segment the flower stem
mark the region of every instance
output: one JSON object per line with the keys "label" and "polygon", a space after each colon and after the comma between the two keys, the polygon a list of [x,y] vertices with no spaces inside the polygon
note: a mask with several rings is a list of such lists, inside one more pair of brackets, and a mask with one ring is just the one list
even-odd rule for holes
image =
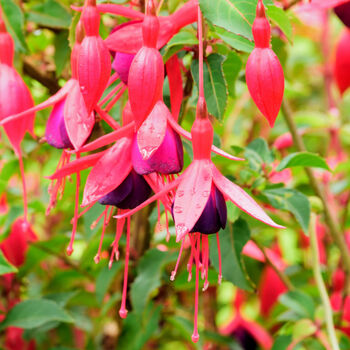
{"label": "flower stem", "polygon": [[[329,207],[327,199],[324,193],[323,189],[320,184],[317,180],[312,169],[308,167],[304,167],[310,183],[315,193],[321,200],[323,204],[323,208],[326,222],[329,229],[331,235],[335,243],[338,247],[341,253],[343,266],[346,274],[346,282],[350,280],[347,276],[350,276],[350,256],[345,239],[336,221],[333,216]],[[292,112],[288,102],[285,98],[282,103],[282,107],[283,115],[285,119],[287,125],[291,133],[294,143],[299,152],[306,151],[306,149],[302,139],[299,133],[298,133],[296,125],[293,119]],[[349,290],[349,281],[346,285],[346,290]]]}
{"label": "flower stem", "polygon": [[316,283],[321,299],[325,312],[325,318],[328,335],[330,340],[331,344],[333,350],[339,350],[339,345],[336,337],[333,319],[333,314],[331,306],[327,292],[325,284],[322,277],[321,272],[319,261],[319,252],[317,243],[316,228],[316,214],[312,213],[311,215],[310,230],[309,228],[310,239],[312,254],[312,262],[313,272]]}
{"label": "flower stem", "polygon": [[23,160],[21,150],[18,155],[20,170],[22,182],[23,194],[24,213],[24,219],[27,223],[28,221],[28,208],[27,193],[25,176]]}
{"label": "flower stem", "polygon": [[204,97],[204,91],[203,72],[203,29],[202,16],[199,5],[198,6],[198,30],[199,50],[199,97],[205,98]]}

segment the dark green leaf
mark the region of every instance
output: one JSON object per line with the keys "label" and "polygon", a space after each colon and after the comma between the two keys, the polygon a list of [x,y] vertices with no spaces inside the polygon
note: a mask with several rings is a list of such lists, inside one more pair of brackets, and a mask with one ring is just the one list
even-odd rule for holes
{"label": "dark green leaf", "polygon": [[291,342],[292,341],[292,337],[289,335],[282,335],[277,337],[271,350],[287,350],[288,346]]}
{"label": "dark green leaf", "polygon": [[67,322],[73,322],[72,317],[61,307],[53,301],[48,300],[44,299],[33,299],[24,301],[17,304],[9,311],[4,321],[0,324],[0,328],[3,329],[9,326],[13,326],[21,328],[26,329],[34,328],[42,325],[48,322],[54,321]]}
{"label": "dark green leaf", "polygon": [[0,275],[6,274],[9,273],[13,273],[17,272],[17,268],[9,263],[8,261],[1,250],[0,251]]}
{"label": "dark green leaf", "polygon": [[55,36],[54,44],[55,46],[55,52],[54,59],[56,67],[56,76],[60,76],[61,73],[65,66],[69,60],[70,56],[70,51],[68,37],[68,30],[64,30]]}
{"label": "dark green leaf", "polygon": [[19,6],[12,0],[0,0],[0,2],[4,16],[6,24],[7,30],[14,40],[15,44],[17,50],[25,54],[28,50],[23,32],[24,24],[24,16]]}
{"label": "dark green leaf", "polygon": [[12,224],[13,224],[15,220],[23,214],[23,207],[16,206],[12,206],[6,216],[2,216],[0,220],[1,233],[0,240],[1,241],[7,237],[10,232]]}
{"label": "dark green leaf", "polygon": [[109,288],[113,280],[116,275],[121,269],[124,265],[120,262],[118,261],[113,263],[113,264],[110,270],[107,265],[102,269],[97,277],[96,282],[96,298],[99,303],[102,303],[103,299]]}
{"label": "dark green leaf", "polygon": [[233,52],[229,52],[223,64],[223,70],[225,78],[227,83],[228,91],[230,96],[235,97],[235,84],[239,73],[242,67],[242,62],[238,55],[237,54]]}
{"label": "dark green leaf", "polygon": [[[241,257],[241,253],[244,246],[250,238],[250,230],[247,223],[242,219],[238,219],[233,225],[227,224],[225,230],[220,231],[219,234],[221,253],[222,267],[222,272],[223,278],[235,284],[240,288],[247,290],[251,290],[251,286],[244,271]],[[216,270],[219,271],[218,252],[217,241],[215,236],[212,236],[210,240],[210,258]]]}
{"label": "dark green leaf", "polygon": [[222,40],[233,48],[239,51],[250,53],[254,48],[254,43],[248,39],[247,39],[243,37],[232,33],[224,29],[219,27],[215,27],[215,31],[216,33]]}
{"label": "dark green leaf", "polygon": [[157,249],[152,249],[147,251],[140,261],[137,270],[138,274],[134,282],[131,287],[131,298],[132,302],[135,312],[142,312],[152,292],[161,285],[161,275],[162,269],[168,262],[176,260],[177,254],[170,254],[166,252],[163,252]]}
{"label": "dark green leaf", "polygon": [[[226,84],[223,73],[222,65],[225,58],[218,54],[211,54],[205,59],[204,66],[204,92],[207,105],[209,113],[218,118],[218,119],[222,119],[226,107],[227,99],[227,91]],[[192,63],[191,68],[192,75],[198,87],[198,77],[199,73],[198,71],[199,67],[198,60],[194,60]]]}
{"label": "dark green leaf", "polygon": [[315,312],[315,305],[313,299],[307,294],[299,290],[290,291],[281,295],[279,298],[280,303],[288,308],[292,311],[300,316],[300,318],[308,318],[313,319]]}
{"label": "dark green leaf", "polygon": [[263,193],[268,199],[271,205],[278,209],[282,209],[287,210],[293,213],[303,230],[306,234],[308,231],[310,216],[310,204],[308,199],[305,195],[298,191],[293,189],[279,188],[277,189],[265,190]]}
{"label": "dark green leaf", "polygon": [[321,168],[323,169],[330,170],[327,163],[326,162],[323,158],[316,154],[307,152],[297,152],[289,155],[282,160],[276,169],[278,171],[280,171],[286,168],[297,167],[295,166],[312,167]]}
{"label": "dark green leaf", "polygon": [[55,28],[69,28],[71,21],[72,17],[66,8],[59,3],[55,0],[46,0],[44,3],[33,6],[27,14],[27,20],[31,21],[44,26]]}

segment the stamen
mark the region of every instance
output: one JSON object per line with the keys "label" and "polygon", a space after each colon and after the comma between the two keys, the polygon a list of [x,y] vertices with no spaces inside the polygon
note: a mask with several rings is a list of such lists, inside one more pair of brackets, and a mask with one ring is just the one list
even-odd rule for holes
{"label": "stamen", "polygon": [[120,317],[122,318],[126,318],[128,311],[126,308],[126,296],[127,290],[128,274],[129,254],[130,234],[130,217],[127,217],[127,234],[126,247],[125,262],[124,277],[123,286],[122,301],[121,306],[119,312]]}
{"label": "stamen", "polygon": [[[194,239],[192,234],[189,234],[189,236],[191,243],[191,252],[187,265],[187,269],[189,274],[188,275],[188,282],[190,282],[192,278],[192,268],[194,252],[194,246],[195,244]],[[185,237],[182,239],[185,240]]]}
{"label": "stamen", "polygon": [[166,236],[166,242],[169,242],[171,234],[170,236],[169,226],[168,213],[168,212],[165,208],[165,212],[166,226],[167,233]]}
{"label": "stamen", "polygon": [[128,86],[124,85],[114,98],[113,98],[105,108],[105,110],[107,113],[112,109],[115,104],[120,98],[123,95],[124,91],[128,88],[126,87]]}
{"label": "stamen", "polygon": [[203,265],[203,270],[202,270],[205,276],[205,280],[204,285],[202,290],[205,291],[206,291],[209,286],[208,278],[209,260],[209,253],[208,236],[204,234],[201,234],[202,238],[202,245]]}
{"label": "stamen", "polygon": [[115,130],[119,129],[120,127],[120,125],[107,113],[100,107],[97,104],[95,108],[96,111],[107,124]]}
{"label": "stamen", "polygon": [[219,237],[219,233],[216,233],[217,245],[218,253],[219,267],[218,284],[220,285],[222,281],[222,270],[221,255],[221,251]]}
{"label": "stamen", "polygon": [[195,301],[194,320],[194,330],[192,336],[192,340],[194,343],[198,342],[199,338],[198,329],[198,312],[199,282],[199,260],[200,240],[200,234],[196,234],[196,237],[194,241],[197,241],[197,248],[193,248],[197,251],[195,251],[196,267],[196,272],[195,293]]}
{"label": "stamen", "polygon": [[161,217],[160,204],[160,200],[157,200],[157,215],[158,213],[157,223],[156,225],[159,230],[161,227]]}
{"label": "stamen", "polygon": [[109,92],[104,99],[100,102],[99,102],[98,106],[100,107],[104,104],[124,85],[124,83],[122,82],[120,83]]}
{"label": "stamen", "polygon": [[[94,258],[95,263],[98,264],[100,261],[100,256],[103,242],[105,231],[105,229],[107,225],[107,215],[109,208],[109,206],[106,206],[106,208],[104,211],[104,219],[100,241],[97,254],[96,255]],[[113,209],[113,207],[111,211],[112,213]]]}
{"label": "stamen", "polygon": [[182,240],[182,244],[181,245],[179,254],[177,260],[175,267],[175,268],[172,272],[170,278],[171,281],[174,281],[175,279],[176,274],[177,272],[181,257],[184,245],[185,240]]}
{"label": "stamen", "polygon": [[[80,172],[77,172],[76,177],[76,185],[75,204],[74,217],[71,238],[69,245],[67,249],[67,254],[70,256],[73,252],[73,245],[75,237],[77,226],[78,219],[79,201],[80,180]],[[79,153],[77,153],[76,157],[78,158],[80,157]]]}
{"label": "stamen", "polygon": [[20,170],[22,183],[23,192],[23,196],[24,214],[24,218],[25,222],[28,222],[28,208],[27,193],[25,176],[23,160],[21,151],[19,148],[19,154],[18,154]]}

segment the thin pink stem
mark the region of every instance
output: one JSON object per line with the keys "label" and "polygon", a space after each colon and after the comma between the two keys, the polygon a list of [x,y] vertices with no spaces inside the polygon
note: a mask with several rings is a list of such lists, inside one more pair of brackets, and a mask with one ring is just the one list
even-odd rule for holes
{"label": "thin pink stem", "polygon": [[195,239],[194,240],[194,245],[195,245],[197,240],[197,249],[195,246],[195,249],[196,271],[195,292],[195,301],[194,320],[194,328],[192,336],[192,340],[194,343],[198,342],[199,338],[198,329],[198,308],[199,288],[199,260],[200,240],[200,234],[195,234],[197,235]]}
{"label": "thin pink stem", "polygon": [[103,110],[100,106],[96,105],[95,109],[96,111],[107,124],[115,130],[120,129],[120,127],[119,123],[112,118],[108,113]]}
{"label": "thin pink stem", "polygon": [[107,86],[109,86],[115,82],[119,77],[118,73],[116,71],[109,79]]}
{"label": "thin pink stem", "polygon": [[27,193],[25,176],[23,160],[22,154],[20,149],[19,152],[18,156],[20,169],[21,177],[23,192],[23,196],[24,214],[24,219],[27,223],[28,221],[28,208]]}
{"label": "thin pink stem", "polygon": [[103,100],[98,103],[98,106],[102,107],[103,103],[104,104],[117,92],[124,84],[125,83],[121,82],[109,92]]}
{"label": "thin pink stem", "polygon": [[208,240],[208,236],[204,234],[202,234],[202,246],[203,264],[203,269],[205,277],[205,283],[204,281],[203,291],[207,290],[208,286],[209,286],[208,277],[209,258],[209,251]]}
{"label": "thin pink stem", "polygon": [[177,260],[175,267],[171,274],[170,280],[173,281],[175,280],[175,278],[178,268],[180,262],[183,249],[185,240],[182,240],[182,244],[181,245],[179,254]]}
{"label": "thin pink stem", "polygon": [[202,16],[199,5],[198,6],[198,30],[199,50],[199,97],[205,98],[204,97],[204,91],[203,72],[203,29]]}
{"label": "thin pink stem", "polygon": [[222,278],[222,267],[221,254],[221,250],[219,237],[219,233],[216,233],[217,245],[218,253],[219,267],[218,284],[221,284]]}
{"label": "thin pink stem", "polygon": [[103,224],[102,231],[99,244],[98,251],[95,257],[94,258],[95,263],[98,264],[100,260],[100,258],[102,247],[105,231],[105,229],[107,225],[107,217],[109,206],[106,206],[106,208],[104,211],[104,220]]}
{"label": "thin pink stem", "polygon": [[124,277],[123,286],[122,301],[121,306],[119,312],[120,317],[124,319],[127,315],[128,311],[126,308],[126,296],[127,290],[128,274],[129,254],[130,234],[130,217],[128,217],[127,220],[127,232],[126,249],[125,262]]}
{"label": "thin pink stem", "polygon": [[[69,245],[67,249],[67,254],[70,256],[73,252],[73,245],[75,237],[77,226],[78,219],[79,201],[80,180],[80,172],[77,172],[76,177],[76,185],[75,204],[74,217],[71,238]],[[77,160],[80,156],[80,154],[78,152],[76,156],[77,158]]]}
{"label": "thin pink stem", "polygon": [[120,98],[123,95],[124,91],[128,88],[126,87],[128,86],[124,85],[114,98],[110,101],[108,105],[106,106],[105,111],[108,112],[112,109],[115,104]]}

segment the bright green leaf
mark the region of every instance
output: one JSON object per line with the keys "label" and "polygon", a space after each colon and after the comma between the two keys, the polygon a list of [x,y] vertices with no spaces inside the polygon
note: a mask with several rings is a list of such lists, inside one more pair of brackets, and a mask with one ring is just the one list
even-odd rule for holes
{"label": "bright green leaf", "polygon": [[315,305],[313,299],[307,294],[299,290],[290,291],[281,295],[279,298],[280,303],[292,311],[300,316],[300,318],[308,318],[313,319],[315,312]]}
{"label": "bright green leaf", "polygon": [[289,41],[292,42],[293,37],[292,39],[293,33],[292,26],[288,17],[288,16],[284,10],[278,7],[274,6],[268,6],[267,9],[267,14],[271,21],[277,25],[282,31],[286,36]]}
{"label": "bright green leaf", "polygon": [[290,168],[298,166],[309,167],[321,168],[323,169],[330,170],[327,163],[323,158],[316,154],[307,152],[297,152],[289,155],[283,159],[275,170],[280,171],[287,168]]}
{"label": "bright green leaf", "polygon": [[70,50],[68,38],[68,31],[64,30],[63,30],[55,36],[54,44],[55,46],[55,50],[54,59],[56,67],[56,76],[60,76],[61,73],[65,66],[69,61],[70,55]]}
{"label": "bright green leaf", "polygon": [[0,251],[0,275],[6,274],[9,273],[13,273],[17,272],[17,268],[9,263],[9,262],[6,258],[1,250]]}
{"label": "bright green leaf", "polygon": [[229,95],[233,97],[235,97],[235,84],[239,73],[242,67],[242,62],[238,55],[234,52],[229,52],[223,64],[223,70],[225,78],[227,83]]}

